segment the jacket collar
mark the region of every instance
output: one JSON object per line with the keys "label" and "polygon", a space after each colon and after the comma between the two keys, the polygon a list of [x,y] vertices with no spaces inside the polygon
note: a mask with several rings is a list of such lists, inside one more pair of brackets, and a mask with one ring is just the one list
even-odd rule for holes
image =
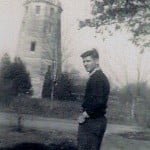
{"label": "jacket collar", "polygon": [[100,70],[100,67],[96,67],[91,73],[89,73],[90,78],[96,71]]}

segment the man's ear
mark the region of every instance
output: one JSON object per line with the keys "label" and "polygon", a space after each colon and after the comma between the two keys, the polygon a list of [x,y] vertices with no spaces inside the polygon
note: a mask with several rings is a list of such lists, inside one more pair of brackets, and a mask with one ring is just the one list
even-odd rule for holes
{"label": "man's ear", "polygon": [[96,66],[97,65],[99,65],[99,59],[95,59]]}

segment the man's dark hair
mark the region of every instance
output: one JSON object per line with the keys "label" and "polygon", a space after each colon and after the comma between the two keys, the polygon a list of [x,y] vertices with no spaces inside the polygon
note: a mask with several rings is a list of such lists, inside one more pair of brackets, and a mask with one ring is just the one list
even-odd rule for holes
{"label": "man's dark hair", "polygon": [[90,56],[94,59],[99,59],[99,55],[96,49],[94,48],[91,50],[89,50],[85,52],[82,54],[81,55],[82,59],[83,58]]}

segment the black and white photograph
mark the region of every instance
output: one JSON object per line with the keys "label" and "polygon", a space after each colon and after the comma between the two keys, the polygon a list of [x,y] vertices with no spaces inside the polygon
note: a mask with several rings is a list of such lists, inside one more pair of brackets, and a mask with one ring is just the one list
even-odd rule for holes
{"label": "black and white photograph", "polygon": [[150,49],[150,0],[0,0],[0,150],[150,150]]}

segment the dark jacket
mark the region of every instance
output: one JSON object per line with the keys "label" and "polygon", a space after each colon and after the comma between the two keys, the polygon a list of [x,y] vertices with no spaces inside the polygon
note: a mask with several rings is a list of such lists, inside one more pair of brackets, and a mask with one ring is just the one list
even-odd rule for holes
{"label": "dark jacket", "polygon": [[107,103],[110,90],[110,88],[108,80],[104,73],[100,70],[97,70],[96,72],[91,75],[87,83],[85,92],[84,101],[82,105],[83,109],[83,111],[86,111],[90,117],[91,118],[98,118],[104,116],[106,113]]}

